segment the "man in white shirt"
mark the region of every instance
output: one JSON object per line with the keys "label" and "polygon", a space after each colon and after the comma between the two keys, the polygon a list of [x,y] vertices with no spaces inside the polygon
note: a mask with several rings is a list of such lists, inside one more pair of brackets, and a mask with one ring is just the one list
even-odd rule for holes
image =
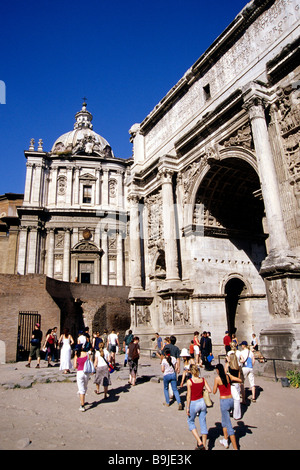
{"label": "man in white shirt", "polygon": [[86,337],[83,333],[83,331],[79,331],[79,335],[77,343],[82,345],[82,348],[84,348],[87,338]]}
{"label": "man in white shirt", "polygon": [[[255,382],[254,378],[253,367],[255,362],[255,358],[253,353],[252,352],[248,347],[248,343],[246,341],[242,341],[240,345],[242,348],[241,354],[239,359],[242,366],[242,368],[244,379],[248,378],[250,386],[252,389],[252,402],[256,402],[255,393]],[[241,386],[243,403],[245,403],[245,398],[244,383],[242,387]]]}
{"label": "man in white shirt", "polygon": [[116,334],[114,329],[112,329],[112,331],[110,335],[108,335],[107,342],[107,348],[110,354],[110,361],[112,364],[114,368],[115,366],[115,356],[117,349],[118,346],[119,348],[119,344],[118,335]]}

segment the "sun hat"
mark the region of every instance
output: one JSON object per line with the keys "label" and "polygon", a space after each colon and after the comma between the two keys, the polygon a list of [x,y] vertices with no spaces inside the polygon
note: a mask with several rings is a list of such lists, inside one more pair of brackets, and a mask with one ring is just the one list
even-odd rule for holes
{"label": "sun hat", "polygon": [[183,348],[181,352],[180,357],[190,357],[190,355],[187,349],[185,348]]}

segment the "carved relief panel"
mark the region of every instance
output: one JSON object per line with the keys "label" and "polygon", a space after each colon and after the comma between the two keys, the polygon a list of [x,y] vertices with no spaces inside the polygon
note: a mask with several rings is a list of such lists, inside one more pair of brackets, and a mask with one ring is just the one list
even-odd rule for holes
{"label": "carved relief panel", "polygon": [[187,326],[191,325],[189,298],[187,297],[182,297],[174,295],[170,295],[172,296],[162,299],[162,319],[166,326]]}
{"label": "carved relief panel", "polygon": [[[145,203],[147,216],[147,231],[148,237],[147,241],[148,265],[152,267],[152,271],[155,270],[155,261],[158,255],[158,252],[164,248],[163,233],[162,203],[161,191],[150,195],[145,199]],[[156,273],[151,271],[150,275],[154,275]]]}
{"label": "carved relief panel", "polygon": [[271,114],[273,123],[277,122],[282,140],[285,159],[287,165],[290,183],[293,186],[294,194],[297,200],[298,208],[300,208],[300,86],[292,85],[284,88],[280,88],[277,93],[278,99],[276,103],[272,108]]}

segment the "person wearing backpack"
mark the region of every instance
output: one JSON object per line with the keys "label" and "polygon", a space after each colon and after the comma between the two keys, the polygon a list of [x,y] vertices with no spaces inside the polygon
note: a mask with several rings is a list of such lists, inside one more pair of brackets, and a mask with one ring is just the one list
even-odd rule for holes
{"label": "person wearing backpack", "polygon": [[[250,386],[252,389],[252,402],[255,403],[256,401],[256,397],[255,392],[256,392],[254,375],[253,371],[253,367],[255,362],[255,358],[253,352],[249,349],[247,341],[242,341],[241,345],[242,349],[239,361],[241,362],[244,380],[248,378]],[[245,403],[245,395],[244,386],[240,388],[242,388],[242,402]]]}
{"label": "person wearing backpack", "polygon": [[136,384],[136,379],[138,367],[138,362],[140,355],[139,341],[139,337],[135,336],[132,340],[128,347],[128,356],[129,372],[130,374],[128,383],[133,386],[137,385]]}
{"label": "person wearing backpack", "polygon": [[129,345],[133,339],[132,329],[131,331],[130,329],[128,333],[125,337],[123,343],[123,349],[125,353],[124,367],[126,367],[128,360],[128,349]]}
{"label": "person wearing backpack", "polygon": [[175,357],[171,355],[171,350],[169,346],[166,346],[163,351],[164,355],[161,364],[161,369],[163,373],[164,392],[165,400],[164,405],[170,406],[169,385],[170,383],[172,388],[173,393],[178,405],[178,411],[183,409],[181,402],[179,393],[177,387],[177,379],[178,367],[178,363]]}

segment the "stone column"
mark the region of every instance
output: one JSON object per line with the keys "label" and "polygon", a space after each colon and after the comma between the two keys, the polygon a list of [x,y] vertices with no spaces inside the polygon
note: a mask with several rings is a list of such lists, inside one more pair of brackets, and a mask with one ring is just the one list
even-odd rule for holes
{"label": "stone column", "polygon": [[159,173],[162,184],[162,202],[163,224],[163,228],[165,248],[166,274],[166,280],[179,280],[178,261],[177,239],[176,234],[175,211],[172,180],[173,172],[167,169],[162,169]]}
{"label": "stone column", "polygon": [[65,235],[64,236],[64,241],[63,262],[63,281],[69,282],[70,280],[70,251],[71,235],[71,231],[69,228],[65,228],[64,231]]}
{"label": "stone column", "polygon": [[117,234],[117,285],[119,286],[123,286],[123,275],[124,277],[123,270],[123,242],[122,233],[120,230]]}
{"label": "stone column", "polygon": [[260,331],[260,348],[264,357],[279,357],[292,360],[295,353],[298,354],[299,347],[297,343],[300,336],[299,314],[300,296],[300,261],[293,253],[290,247],[286,232],[281,206],[280,195],[275,165],[265,117],[265,105],[268,101],[268,94],[266,88],[253,82],[245,91],[244,95],[245,107],[249,114],[257,160],[262,192],[267,220],[269,235],[269,253],[262,265],[260,273],[264,278],[270,314],[270,325],[266,324],[264,329]]}
{"label": "stone column", "polygon": [[54,244],[55,236],[54,229],[50,228],[52,229],[49,229],[48,234],[49,239],[48,242],[48,247],[47,266],[47,276],[51,278],[53,278],[54,274]]}
{"label": "stone column", "polygon": [[40,205],[40,200],[42,192],[42,186],[41,188],[42,179],[42,175],[43,167],[42,163],[36,163],[34,169],[33,173],[32,190],[32,195],[31,202]]}
{"label": "stone column", "polygon": [[29,237],[28,260],[28,267],[27,272],[28,274],[32,274],[36,273],[36,263],[37,243],[37,228],[32,226],[33,227],[29,227],[30,230]]}
{"label": "stone column", "polygon": [[124,207],[123,200],[123,172],[120,170],[118,170],[117,173],[117,196],[118,200],[117,201],[117,205],[119,208],[123,208]]}
{"label": "stone column", "polygon": [[71,166],[67,166],[67,177],[66,196],[66,204],[70,206],[72,203],[72,193],[73,187],[72,189],[73,183],[73,167]]}
{"label": "stone column", "polygon": [[26,178],[24,196],[24,203],[29,203],[31,198],[32,177],[33,171],[33,163],[27,162],[26,167],[27,169],[26,174]]}
{"label": "stone column", "polygon": [[100,204],[100,169],[102,168],[98,167],[100,168],[96,168],[96,178],[95,187],[96,185],[95,192],[95,206],[99,206]]}
{"label": "stone column", "polygon": [[27,247],[28,229],[27,227],[26,227],[22,226],[20,227],[19,242],[18,259],[17,274],[24,275],[26,270]]}
{"label": "stone column", "polygon": [[251,125],[256,155],[261,186],[267,220],[269,235],[269,254],[262,264],[261,274],[265,274],[272,271],[281,270],[299,269],[299,262],[291,250],[287,236],[281,208],[279,189],[273,155],[270,143],[265,114],[265,103],[267,103],[267,98],[266,91],[257,84],[252,84],[244,93],[245,108],[248,112]]}
{"label": "stone column", "polygon": [[102,189],[102,205],[104,206],[108,206],[108,193],[109,189],[108,186],[109,175],[109,171],[107,168],[103,168],[103,172]]}
{"label": "stone column", "polygon": [[139,208],[139,197],[135,194],[131,194],[128,198],[130,202],[130,269],[131,289],[142,289],[141,266],[141,248],[140,231]]}
{"label": "stone column", "polygon": [[51,205],[55,205],[56,203],[57,183],[57,175],[58,169],[56,166],[52,166],[50,172],[50,177],[51,177],[49,186],[48,197],[48,204]]}
{"label": "stone column", "polygon": [[109,268],[108,263],[108,236],[107,231],[105,228],[102,233],[101,237],[102,243],[101,241],[103,253],[101,260],[101,284],[104,285],[108,285],[109,283],[108,268]]}

